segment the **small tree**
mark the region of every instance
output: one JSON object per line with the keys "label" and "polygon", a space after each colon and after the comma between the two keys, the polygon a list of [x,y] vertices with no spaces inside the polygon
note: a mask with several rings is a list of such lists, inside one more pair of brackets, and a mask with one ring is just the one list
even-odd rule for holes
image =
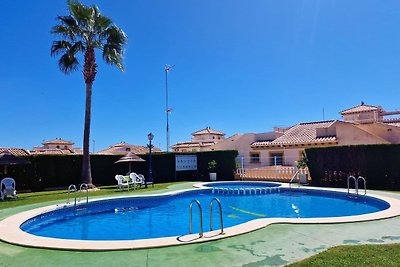
{"label": "small tree", "polygon": [[216,172],[217,166],[217,162],[215,160],[211,160],[213,161],[208,162],[208,170],[213,173],[214,172]]}
{"label": "small tree", "polygon": [[305,152],[303,152],[302,155],[301,159],[297,162],[297,168],[299,169],[303,169],[307,168],[307,158]]}

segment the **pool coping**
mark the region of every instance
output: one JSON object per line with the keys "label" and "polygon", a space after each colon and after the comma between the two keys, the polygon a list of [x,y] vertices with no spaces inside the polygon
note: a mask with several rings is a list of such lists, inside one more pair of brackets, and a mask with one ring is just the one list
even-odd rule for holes
{"label": "pool coping", "polygon": [[[224,234],[220,234],[220,230],[205,232],[203,237],[199,238],[199,234],[193,234],[180,236],[148,239],[134,240],[101,241],[60,239],[36,236],[22,231],[19,227],[22,223],[31,218],[40,214],[65,207],[69,205],[61,204],[53,205],[39,208],[19,213],[4,219],[0,223],[0,240],[12,244],[30,247],[65,250],[88,251],[98,251],[121,250],[151,248],[180,245],[199,243],[226,238],[254,231],[272,224],[328,224],[358,222],[383,219],[400,216],[400,200],[390,197],[372,194],[367,194],[369,196],[384,200],[390,204],[389,208],[382,211],[366,214],[353,216],[314,218],[263,218],[254,220],[224,229]],[[153,196],[166,196],[199,189],[210,188],[204,187],[204,183],[193,184],[193,189],[176,190],[164,193],[146,195],[146,197]],[[347,189],[339,189],[308,187],[302,187],[302,189],[309,190],[331,191],[338,192],[347,193]],[[109,199],[127,198],[125,195],[118,197],[109,197],[90,200],[94,202]],[[283,188],[288,188],[289,184],[277,183]],[[130,196],[129,198],[141,198],[145,196]]]}

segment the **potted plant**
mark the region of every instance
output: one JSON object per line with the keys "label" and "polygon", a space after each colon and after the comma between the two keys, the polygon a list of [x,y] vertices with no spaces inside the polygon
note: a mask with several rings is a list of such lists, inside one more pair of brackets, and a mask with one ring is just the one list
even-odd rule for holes
{"label": "potted plant", "polygon": [[217,166],[217,162],[215,160],[211,160],[213,161],[208,162],[208,167],[210,179],[210,181],[216,181],[217,176],[216,172]]}
{"label": "potted plant", "polygon": [[299,171],[299,182],[302,184],[307,184],[308,180],[308,175],[305,171],[305,170],[307,167],[307,158],[305,153],[303,152],[302,158],[297,162],[297,167]]}

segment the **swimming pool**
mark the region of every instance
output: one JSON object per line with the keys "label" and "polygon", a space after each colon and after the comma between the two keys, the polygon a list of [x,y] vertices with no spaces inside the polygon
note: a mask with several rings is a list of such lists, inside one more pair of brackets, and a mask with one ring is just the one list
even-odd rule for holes
{"label": "swimming pool", "polygon": [[[224,235],[218,235],[218,231],[210,232],[207,240],[216,239],[254,230],[272,223],[284,222],[295,223],[325,223],[370,220],[376,218],[397,216],[393,210],[393,200],[375,198],[370,196],[355,198],[349,198],[346,193],[329,190],[311,189],[290,189],[277,183],[212,183],[204,184],[198,189],[175,192],[161,195],[117,198],[94,201],[79,205],[76,210],[73,206],[58,207],[27,214],[19,218],[17,225],[20,226],[18,233],[36,241],[27,245],[33,246],[38,245],[47,247],[46,242],[58,248],[92,250],[96,247],[102,250],[111,249],[119,249],[182,244],[191,241],[206,241],[197,234],[189,234],[189,205],[192,200],[198,200],[201,204],[205,232],[209,231],[210,210],[209,205],[212,198],[218,198],[222,206],[223,216],[223,223],[226,230]],[[200,219],[198,207],[193,206],[193,231],[198,234],[200,227]],[[218,209],[213,208],[214,229],[220,230]],[[230,188],[231,190],[217,190],[220,188]],[[104,245],[113,242],[112,246]],[[59,243],[65,243],[60,248]],[[244,190],[234,190],[240,188]]]}

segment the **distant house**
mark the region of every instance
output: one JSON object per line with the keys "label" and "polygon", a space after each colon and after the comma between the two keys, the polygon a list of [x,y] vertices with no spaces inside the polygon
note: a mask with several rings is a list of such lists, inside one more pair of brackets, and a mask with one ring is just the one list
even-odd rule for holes
{"label": "distant house", "polygon": [[42,144],[43,146],[31,148],[33,149],[29,152],[32,154],[61,154],[65,155],[72,154],[82,154],[82,150],[79,148],[75,148],[73,147],[74,143],[70,141],[67,141],[59,138],[55,138],[57,139],[46,141],[45,140]]}
{"label": "distant house", "polygon": [[[132,145],[125,142],[121,142],[111,146],[106,149],[97,152],[96,154],[109,155],[124,155],[128,153],[129,152],[131,152],[135,154],[144,154],[149,153],[149,148],[146,146]],[[153,146],[152,151],[153,152],[160,152],[162,151],[158,148]]]}
{"label": "distant house", "polygon": [[247,167],[259,167],[260,157],[259,159],[260,154],[256,151],[256,153],[250,145],[259,140],[274,140],[282,135],[285,129],[276,127],[271,132],[261,133],[254,133],[236,134],[221,141],[213,145],[206,148],[206,150],[212,151],[221,150],[238,150],[238,155],[239,163],[244,165]]}
{"label": "distant house", "polygon": [[216,144],[225,139],[225,133],[212,129],[209,127],[205,127],[207,128],[192,133],[191,141],[183,142],[176,143],[176,144],[171,146],[174,152],[188,152],[203,151],[208,150],[207,148],[211,146]]}
{"label": "distant house", "polygon": [[400,117],[392,117],[390,116],[400,115],[400,111],[386,111],[380,106],[365,105],[362,101],[361,104],[357,106],[341,111],[340,113],[342,116],[344,121],[363,124],[374,123],[396,124],[400,123]]}
{"label": "distant house", "polygon": [[382,107],[362,104],[339,112],[343,116],[343,120],[334,120],[299,123],[287,128],[275,128],[270,132],[257,134],[253,133],[241,134],[234,135],[214,145],[207,147],[207,150],[228,150],[233,149],[239,151],[238,164],[242,165],[246,168],[254,168],[270,166],[293,166],[302,156],[304,149],[310,147],[318,147],[344,145],[377,144],[400,144],[400,117],[394,115],[400,115],[400,111],[385,111]]}
{"label": "distant house", "polygon": [[337,120],[323,121],[300,123],[289,128],[279,137],[273,140],[260,140],[251,144],[252,151],[250,156],[261,158],[259,164],[266,166],[277,165],[293,165],[300,159],[305,148],[310,147],[316,147],[346,145],[377,144],[400,144],[400,118],[396,117],[387,119],[387,116],[400,115],[399,111],[386,112],[382,107],[362,104],[340,112],[343,117],[343,121]]}
{"label": "distant house", "polygon": [[5,151],[6,151],[16,156],[26,156],[30,154],[29,151],[26,150],[21,148],[0,148],[0,153],[4,152]]}

